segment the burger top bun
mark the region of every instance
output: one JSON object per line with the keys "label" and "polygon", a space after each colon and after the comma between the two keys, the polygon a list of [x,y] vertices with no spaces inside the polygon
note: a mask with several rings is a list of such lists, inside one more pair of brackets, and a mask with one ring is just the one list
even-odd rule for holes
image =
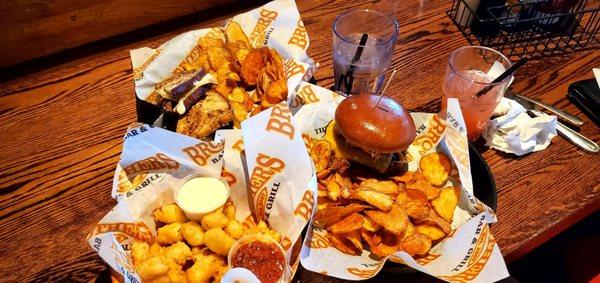
{"label": "burger top bun", "polygon": [[351,145],[373,154],[401,152],[407,149],[416,137],[416,131],[413,119],[407,111],[401,105],[391,98],[383,96],[376,108],[375,106],[379,97],[375,95],[362,94],[346,98],[340,103],[335,114],[336,129],[346,140]]}

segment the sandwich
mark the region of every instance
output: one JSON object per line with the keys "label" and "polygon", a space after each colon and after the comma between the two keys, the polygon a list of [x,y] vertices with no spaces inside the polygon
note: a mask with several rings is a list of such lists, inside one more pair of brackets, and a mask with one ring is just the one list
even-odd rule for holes
{"label": "sandwich", "polygon": [[327,126],[325,140],[329,141],[337,157],[340,157],[371,168],[380,173],[395,173],[407,170],[406,150],[416,137],[416,130],[414,122],[408,111],[393,99],[385,96],[381,97],[374,95],[362,94],[346,98],[340,103],[335,113],[335,119]]}

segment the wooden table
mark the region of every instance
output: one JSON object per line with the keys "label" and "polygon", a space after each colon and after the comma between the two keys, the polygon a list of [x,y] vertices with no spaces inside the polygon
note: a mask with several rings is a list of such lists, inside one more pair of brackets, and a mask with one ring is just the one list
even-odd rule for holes
{"label": "wooden table", "polygon": [[[1,191],[0,202],[0,268],[2,281],[27,281],[88,280],[96,278],[106,267],[100,258],[88,247],[85,238],[95,223],[116,204],[110,195],[113,173],[121,151],[122,136],[127,126],[136,120],[134,88],[128,50],[144,46],[154,47],[180,33],[192,29],[220,25],[225,18],[240,12],[231,6],[217,15],[201,15],[180,25],[173,25],[148,38],[120,39],[115,42],[103,41],[102,45],[79,49],[73,54],[65,53],[66,58],[54,58],[17,68],[2,71],[0,86],[0,187]],[[600,160],[598,156],[586,154],[562,138],[557,136],[546,150],[520,157],[489,149],[482,152],[495,177],[498,190],[498,223],[492,226],[492,230],[507,261],[513,261],[600,207]],[[401,33],[392,64],[399,71],[388,93],[412,110],[435,111],[440,97],[446,61],[451,51],[467,43],[444,12],[450,5],[449,1],[354,1],[339,2],[316,0],[299,1],[298,5],[311,40],[309,54],[322,65],[316,76],[319,85],[328,87],[332,85],[331,39],[331,24],[337,14],[350,8],[373,8],[393,13],[400,23]],[[539,99],[575,114],[586,122],[580,132],[595,141],[600,141],[600,130],[565,98],[567,87],[572,82],[591,77],[591,68],[600,66],[600,50],[590,50],[543,60],[532,60],[517,76],[513,88],[528,96]],[[301,269],[296,277],[303,282],[325,278]]]}

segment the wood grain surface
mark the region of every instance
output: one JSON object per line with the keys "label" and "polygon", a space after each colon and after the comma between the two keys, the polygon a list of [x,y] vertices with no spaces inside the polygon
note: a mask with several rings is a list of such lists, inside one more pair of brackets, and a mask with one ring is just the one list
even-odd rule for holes
{"label": "wood grain surface", "polygon": [[[7,81],[0,82],[0,221],[0,278],[4,281],[87,281],[95,279],[106,267],[85,241],[86,234],[116,203],[110,196],[112,176],[121,151],[122,136],[127,126],[136,120],[134,88],[128,50],[144,46],[155,47],[183,31],[218,25],[228,16],[223,15],[212,19],[200,18],[192,25],[149,38],[139,39],[97,53],[59,62]],[[546,150],[518,157],[490,149],[481,149],[495,177],[498,190],[498,223],[492,226],[492,231],[507,261],[514,260],[583,217],[600,208],[600,156],[586,154],[562,138],[557,136]],[[297,2],[310,37],[309,55],[322,65],[316,75],[319,86],[332,86],[331,25],[336,14],[351,8],[373,8],[391,13],[400,22],[400,36],[391,66],[399,71],[387,92],[411,110],[437,111],[446,61],[451,51],[467,43],[443,12],[450,7],[449,1],[335,1],[316,0]],[[596,142],[600,141],[600,130],[564,97],[571,82],[592,77],[591,68],[600,66],[600,50],[589,50],[541,60],[533,60],[519,72],[513,88],[527,96],[539,99],[575,114],[586,122],[579,131]],[[300,269],[294,281],[306,282],[336,280]],[[431,281],[430,277],[417,274],[383,275],[377,279]]]}
{"label": "wood grain surface", "polygon": [[177,1],[161,0],[98,0],[94,1],[84,0],[45,1],[33,0],[1,1],[0,4],[0,39],[0,55],[0,67],[17,63],[119,34],[125,32],[134,30],[171,19],[224,5],[235,0],[181,0]]}

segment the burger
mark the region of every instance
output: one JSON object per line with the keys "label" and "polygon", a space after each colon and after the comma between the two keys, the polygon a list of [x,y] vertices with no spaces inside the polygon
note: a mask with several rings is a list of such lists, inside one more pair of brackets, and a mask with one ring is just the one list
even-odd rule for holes
{"label": "burger", "polygon": [[346,98],[340,103],[335,113],[335,119],[327,126],[325,138],[331,144],[336,156],[358,163],[376,170],[380,173],[393,173],[407,169],[407,162],[405,155],[406,150],[416,137],[416,130],[414,122],[407,110],[390,97],[362,94]]}

